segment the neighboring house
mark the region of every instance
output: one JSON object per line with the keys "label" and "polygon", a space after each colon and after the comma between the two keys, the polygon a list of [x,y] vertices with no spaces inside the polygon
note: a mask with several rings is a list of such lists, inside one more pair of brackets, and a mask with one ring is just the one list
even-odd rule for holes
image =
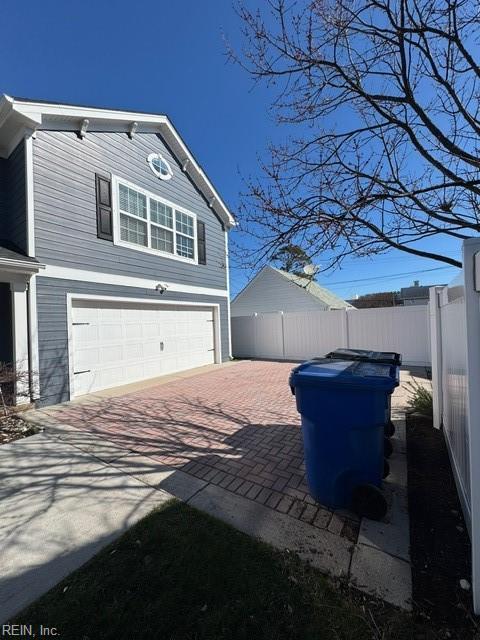
{"label": "neighboring house", "polygon": [[447,286],[445,285],[432,285],[420,286],[419,281],[415,281],[412,287],[401,288],[399,296],[401,302],[404,306],[419,305],[425,305],[429,303],[429,289],[433,286]]}
{"label": "neighboring house", "polygon": [[93,391],[225,360],[230,358],[228,252],[228,231],[234,224],[233,217],[167,117],[163,115],[51,103],[4,96],[0,100],[0,320],[1,358],[38,375],[40,405],[50,405]]}
{"label": "neighboring house", "polygon": [[231,316],[243,316],[258,313],[281,311],[287,312],[302,311],[326,310],[348,308],[354,308],[350,304],[327,289],[306,277],[298,276],[266,265],[246,286],[233,300],[231,306]]}
{"label": "neighboring house", "polygon": [[388,291],[386,292],[381,292],[365,294],[357,297],[348,301],[350,303],[357,309],[368,308],[378,308],[398,306],[402,304],[399,298],[399,291]]}

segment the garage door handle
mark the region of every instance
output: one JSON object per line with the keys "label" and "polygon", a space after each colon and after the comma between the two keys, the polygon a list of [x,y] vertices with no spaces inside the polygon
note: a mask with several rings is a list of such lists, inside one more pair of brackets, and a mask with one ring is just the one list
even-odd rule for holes
{"label": "garage door handle", "polygon": [[91,370],[84,370],[80,371],[74,372],[74,375],[81,374],[89,372],[91,372]]}
{"label": "garage door handle", "polygon": [[88,322],[73,322],[72,325],[75,326],[86,326],[91,324]]}

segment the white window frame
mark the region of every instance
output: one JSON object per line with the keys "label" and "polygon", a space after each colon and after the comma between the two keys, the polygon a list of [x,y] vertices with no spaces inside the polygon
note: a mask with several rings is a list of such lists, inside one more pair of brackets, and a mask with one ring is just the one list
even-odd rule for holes
{"label": "white window frame", "polygon": [[[149,165],[152,172],[160,179],[166,181],[170,180],[173,176],[173,172],[172,168],[170,164],[164,157],[161,153],[155,152],[147,156],[147,161]],[[163,174],[154,167],[153,161],[158,159],[165,163],[167,170],[167,175]]]}
{"label": "white window frame", "polygon": [[[198,264],[197,229],[197,218],[196,214],[154,193],[144,189],[133,183],[117,176],[112,176],[112,200],[113,222],[113,244],[131,249],[191,264]],[[126,241],[121,239],[120,224],[120,209],[118,199],[119,185],[121,184],[145,196],[147,200],[147,218],[141,218],[132,214],[124,213],[134,219],[143,222],[147,224],[147,238],[148,246],[144,246]],[[175,210],[185,214],[193,218],[193,234],[194,258],[190,258],[181,256],[176,253],[176,234],[184,235],[186,237],[191,237],[176,231],[176,221]],[[151,225],[173,232],[173,243],[174,253],[167,252],[155,249],[151,247]],[[173,213],[173,228],[169,228],[151,221],[150,218],[150,198],[171,208]]]}

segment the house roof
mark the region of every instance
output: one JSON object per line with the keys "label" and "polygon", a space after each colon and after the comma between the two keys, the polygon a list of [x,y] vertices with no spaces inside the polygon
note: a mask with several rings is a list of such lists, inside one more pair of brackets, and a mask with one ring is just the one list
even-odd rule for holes
{"label": "house roof", "polygon": [[17,272],[33,273],[37,272],[44,267],[36,258],[24,255],[13,243],[0,239],[0,270],[6,270]]}
{"label": "house roof", "polygon": [[445,286],[444,284],[442,285],[423,285],[407,287],[401,288],[400,295],[400,300],[407,300],[424,299],[429,298],[429,289],[434,286]]}
{"label": "house roof", "polygon": [[306,277],[302,277],[273,267],[270,267],[273,269],[284,277],[302,288],[311,295],[320,300],[332,308],[353,308],[352,305],[326,288],[321,286],[314,281]]}
{"label": "house roof", "polygon": [[170,119],[165,115],[147,113],[135,110],[112,109],[28,99],[3,95],[0,99],[0,157],[8,157],[23,137],[26,131],[33,133],[39,129],[83,131],[88,135],[88,131],[121,132],[134,136],[135,132],[159,134],[177,159],[182,167],[205,198],[212,209],[227,228],[235,226],[235,219],[222,199],[178,133]]}

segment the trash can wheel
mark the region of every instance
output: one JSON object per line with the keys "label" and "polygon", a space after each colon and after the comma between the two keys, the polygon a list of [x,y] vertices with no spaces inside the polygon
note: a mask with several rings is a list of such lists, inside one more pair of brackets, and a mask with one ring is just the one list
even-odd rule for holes
{"label": "trash can wheel", "polygon": [[352,510],[360,517],[366,517],[373,520],[381,520],[386,515],[387,509],[387,503],[385,498],[380,489],[374,485],[370,484],[365,484],[356,486],[352,493]]}
{"label": "trash can wheel", "polygon": [[383,478],[384,479],[388,476],[390,472],[390,468],[389,463],[387,459],[384,459],[384,463]]}
{"label": "trash can wheel", "polygon": [[385,437],[389,438],[393,436],[395,433],[395,427],[392,421],[390,419],[385,425],[384,429],[384,433]]}
{"label": "trash can wheel", "polygon": [[390,439],[388,438],[384,438],[384,457],[386,458],[390,458],[393,452],[393,446]]}

